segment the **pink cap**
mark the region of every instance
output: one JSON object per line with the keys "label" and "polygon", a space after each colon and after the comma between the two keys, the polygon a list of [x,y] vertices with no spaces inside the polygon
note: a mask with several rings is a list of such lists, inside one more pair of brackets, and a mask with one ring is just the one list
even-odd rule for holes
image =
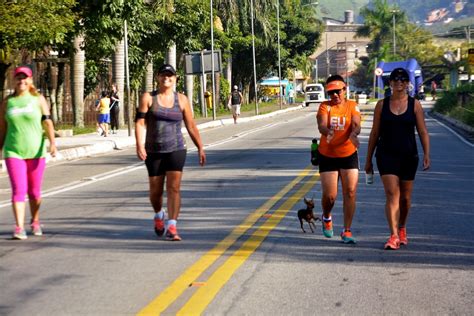
{"label": "pink cap", "polygon": [[16,68],[14,72],[14,76],[17,76],[19,74],[24,74],[28,77],[32,77],[32,71],[29,67],[25,66],[20,66]]}

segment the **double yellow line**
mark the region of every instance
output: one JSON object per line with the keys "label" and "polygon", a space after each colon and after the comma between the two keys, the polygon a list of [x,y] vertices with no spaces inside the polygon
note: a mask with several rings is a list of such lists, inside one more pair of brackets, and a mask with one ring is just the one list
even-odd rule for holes
{"label": "double yellow line", "polygon": [[[316,173],[307,181],[272,214],[269,214],[268,219],[243,243],[241,247],[232,254],[209,278],[191,297],[178,313],[183,315],[196,314],[201,314],[219,291],[231,277],[234,273],[260,245],[269,233],[276,227],[289,211],[316,183],[319,178],[319,173]],[[186,289],[205,271],[231,246],[283,197],[307,176],[313,170],[313,166],[307,166],[297,177],[250,215],[225,238],[203,256],[180,276],[147,306],[140,311],[137,315],[157,315],[163,312],[181,296]]]}

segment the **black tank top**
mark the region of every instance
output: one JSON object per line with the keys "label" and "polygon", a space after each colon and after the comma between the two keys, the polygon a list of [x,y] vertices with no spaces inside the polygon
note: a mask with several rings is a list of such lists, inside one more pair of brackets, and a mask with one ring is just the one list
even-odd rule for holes
{"label": "black tank top", "polygon": [[233,105],[237,105],[241,103],[240,96],[239,92],[235,90],[231,93],[231,104]]}
{"label": "black tank top", "polygon": [[418,154],[415,134],[416,118],[414,108],[415,110],[415,99],[409,96],[407,109],[403,114],[397,115],[393,114],[390,109],[390,97],[386,97],[383,102],[380,125],[380,132],[378,141],[376,154],[382,153],[402,157],[411,156],[415,156]]}

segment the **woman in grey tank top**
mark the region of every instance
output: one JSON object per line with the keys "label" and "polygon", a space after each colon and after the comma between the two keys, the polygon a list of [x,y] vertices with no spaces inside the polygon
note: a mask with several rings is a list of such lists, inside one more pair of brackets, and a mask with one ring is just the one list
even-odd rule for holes
{"label": "woman in grey tank top", "polygon": [[[191,106],[186,96],[182,94],[174,92],[177,77],[175,69],[171,65],[165,64],[158,69],[157,78],[159,86],[158,91],[150,93],[146,92],[142,96],[136,118],[135,130],[137,157],[145,163],[148,171],[150,188],[150,200],[155,213],[154,220],[155,233],[160,237],[166,232],[166,239],[174,241],[182,240],[177,231],[177,221],[180,211],[180,188],[183,169],[186,157],[186,145],[181,130],[183,122],[193,142],[198,150],[199,162],[202,167],[206,163],[206,158],[199,132],[192,116]],[[168,219],[165,224],[165,215],[163,207],[163,194],[166,181]]]}

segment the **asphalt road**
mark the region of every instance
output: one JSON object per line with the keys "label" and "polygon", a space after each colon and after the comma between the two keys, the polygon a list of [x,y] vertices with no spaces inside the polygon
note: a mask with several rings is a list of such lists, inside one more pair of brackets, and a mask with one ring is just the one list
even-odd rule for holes
{"label": "asphalt road", "polygon": [[[22,241],[10,240],[13,220],[10,207],[8,177],[0,178],[0,315],[71,315],[192,314],[222,315],[407,314],[417,315],[438,314],[468,315],[472,313],[474,288],[473,177],[474,152],[472,147],[462,141],[432,118],[427,119],[432,145],[432,169],[417,174],[408,229],[410,244],[398,251],[383,251],[383,245],[389,235],[384,215],[384,195],[380,179],[376,177],[374,186],[364,185],[364,174],[360,174],[357,209],[353,230],[358,242],[355,246],[341,244],[339,238],[325,239],[319,226],[314,234],[301,232],[296,215],[304,196],[315,198],[319,207],[321,189],[316,170],[309,166],[309,144],[316,134],[314,106],[272,118],[202,131],[208,158],[207,166],[199,168],[195,151],[190,147],[182,188],[182,213],[178,225],[183,242],[167,242],[153,236],[152,213],[148,200],[146,169],[137,161],[133,148],[96,157],[48,165],[45,180],[42,213],[45,235]],[[359,161],[364,162],[371,119],[370,113],[365,113]],[[340,231],[342,218],[340,197],[334,211],[335,232]]]}

